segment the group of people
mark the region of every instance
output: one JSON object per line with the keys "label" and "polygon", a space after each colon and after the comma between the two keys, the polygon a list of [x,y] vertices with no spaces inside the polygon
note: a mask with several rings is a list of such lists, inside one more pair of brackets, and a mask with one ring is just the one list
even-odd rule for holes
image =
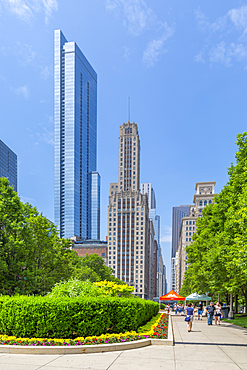
{"label": "group of people", "polygon": [[[214,315],[215,319],[215,325],[220,325],[221,314],[222,316],[223,314],[222,309],[220,304],[218,301],[215,306],[211,301],[209,306],[208,304],[206,307],[207,319],[208,325],[212,325],[213,317]],[[188,331],[189,333],[192,329],[192,323],[195,316],[195,309],[193,305],[194,304],[189,303],[186,309],[187,314],[185,320],[187,322],[188,326]],[[202,319],[203,307],[201,301],[197,306],[198,316],[198,320]]]}

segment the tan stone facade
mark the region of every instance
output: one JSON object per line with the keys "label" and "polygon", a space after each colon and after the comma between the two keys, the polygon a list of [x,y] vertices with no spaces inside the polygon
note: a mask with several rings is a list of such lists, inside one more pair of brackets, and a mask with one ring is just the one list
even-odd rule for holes
{"label": "tan stone facade", "polygon": [[110,191],[108,211],[108,266],[113,268],[115,276],[129,284],[135,287],[135,293],[144,298],[148,298],[149,292],[149,243],[148,239],[149,233],[149,217],[148,200],[147,195],[141,194],[139,190],[140,182],[140,144],[137,124],[128,122],[123,124],[120,128],[119,147],[119,183],[110,183]]}
{"label": "tan stone facade", "polygon": [[179,238],[179,245],[175,260],[175,276],[177,292],[179,292],[182,286],[183,281],[185,272],[188,266],[187,263],[187,256],[186,247],[193,242],[193,235],[196,231],[196,220],[202,216],[202,211],[207,205],[212,203],[215,195],[215,182],[198,182],[195,187],[196,193],[193,200],[194,205],[190,205],[190,212],[189,216],[182,219]]}

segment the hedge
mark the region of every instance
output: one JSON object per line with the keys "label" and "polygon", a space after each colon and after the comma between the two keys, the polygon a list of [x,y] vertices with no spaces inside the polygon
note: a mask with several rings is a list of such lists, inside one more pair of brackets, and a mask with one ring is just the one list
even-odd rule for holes
{"label": "hedge", "polygon": [[12,297],[2,296],[0,299],[0,334],[28,337],[71,338],[82,336],[82,337],[112,333],[118,333],[135,330],[144,324],[157,314],[159,309],[158,304],[152,301],[137,299],[91,297],[73,298],[54,298],[30,296],[24,296]]}

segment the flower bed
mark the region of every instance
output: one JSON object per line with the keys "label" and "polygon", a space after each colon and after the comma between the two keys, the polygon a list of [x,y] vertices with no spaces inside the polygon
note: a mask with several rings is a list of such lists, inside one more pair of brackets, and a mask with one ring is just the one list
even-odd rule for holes
{"label": "flower bed", "polygon": [[85,337],[80,337],[73,339],[58,339],[36,338],[19,338],[12,336],[0,335],[0,345],[41,346],[67,346],[90,345],[98,344],[119,343],[128,342],[137,340],[150,338],[163,339],[167,339],[168,329],[168,315],[164,314],[161,314],[154,325],[152,326],[150,330],[142,333],[138,333],[134,331],[117,334],[103,334],[100,336]]}

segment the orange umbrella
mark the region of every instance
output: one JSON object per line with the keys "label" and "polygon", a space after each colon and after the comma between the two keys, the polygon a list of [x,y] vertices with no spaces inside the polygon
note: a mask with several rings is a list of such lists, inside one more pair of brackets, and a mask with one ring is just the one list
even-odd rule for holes
{"label": "orange umbrella", "polygon": [[173,290],[170,291],[170,292],[160,297],[159,298],[160,301],[174,301],[185,300],[185,297],[183,297],[178,294]]}

